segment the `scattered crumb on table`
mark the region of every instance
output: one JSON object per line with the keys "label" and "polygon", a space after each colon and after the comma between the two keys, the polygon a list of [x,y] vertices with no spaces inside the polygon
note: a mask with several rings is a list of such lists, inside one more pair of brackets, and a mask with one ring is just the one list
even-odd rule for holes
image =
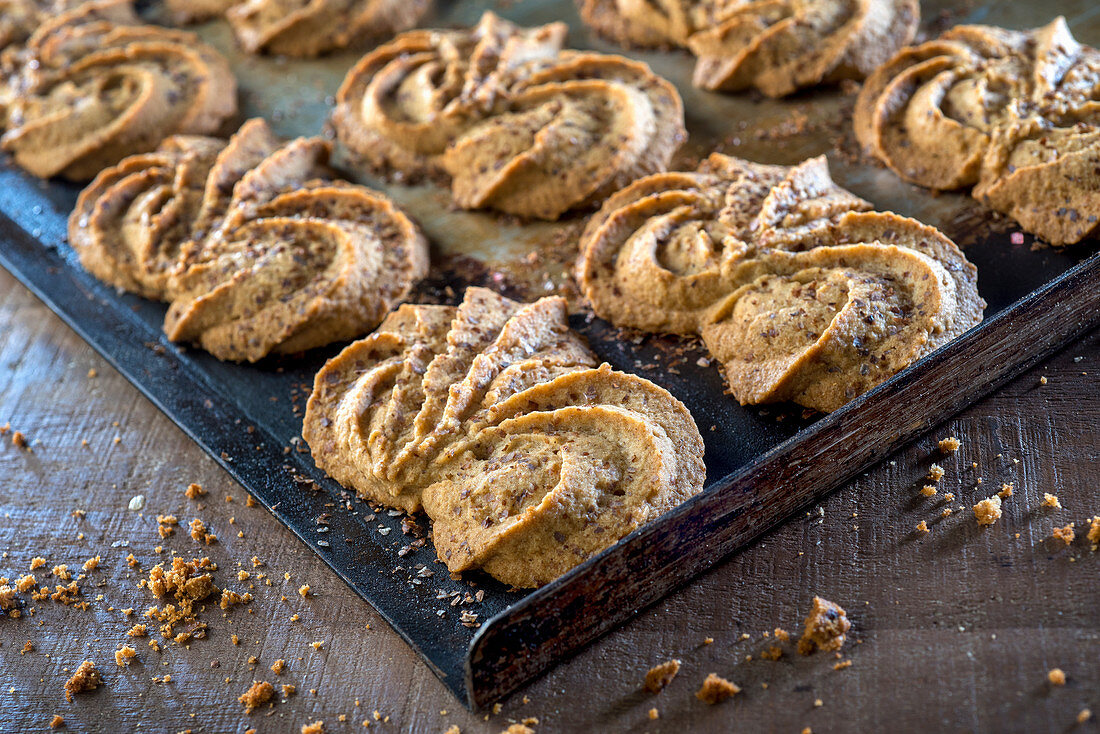
{"label": "scattered crumb on table", "polygon": [[1003,483],[1001,490],[997,494],[999,498],[1005,499],[1013,496],[1014,491],[1014,487],[1012,483]]}
{"label": "scattered crumb on table", "polygon": [[1065,685],[1066,680],[1066,676],[1063,670],[1059,668],[1054,668],[1049,671],[1047,676],[1049,681],[1052,685],[1059,686]]}
{"label": "scattered crumb on table", "polygon": [[922,534],[926,534],[930,532],[926,521],[922,520],[917,524],[915,528],[917,532]]}
{"label": "scattered crumb on table", "polygon": [[925,497],[931,497],[937,494],[937,490],[934,486],[930,485],[924,485],[921,490],[921,494]]}
{"label": "scattered crumb on table", "polygon": [[648,716],[650,720],[655,720],[659,719],[659,713],[658,709],[654,707],[648,711]]}
{"label": "scattered crumb on table", "polygon": [[1057,496],[1050,493],[1044,493],[1044,498],[1042,504],[1043,507],[1058,509],[1063,508]]}
{"label": "scattered crumb on table", "polygon": [[673,659],[654,666],[646,673],[644,687],[647,692],[655,694],[658,693],[673,680],[679,671],[681,665],[681,661],[677,659]]}
{"label": "scattered crumb on table", "polygon": [[323,734],[324,730],[324,724],[323,720],[317,720],[301,726],[301,734]]}
{"label": "scattered crumb on table", "polygon": [[81,693],[93,690],[102,682],[102,677],[96,669],[94,662],[85,659],[79,666],[76,671],[72,676],[64,685],[64,690],[67,700],[72,701],[73,694]]}
{"label": "scattered crumb on table", "polygon": [[961,445],[961,442],[956,437],[951,436],[938,440],[938,448],[945,453],[953,453],[957,451]]}
{"label": "scattered crumb on table", "polygon": [[945,474],[943,467],[934,462],[929,468],[928,477],[932,482],[938,482]]}
{"label": "scattered crumb on table", "polygon": [[1055,527],[1052,531],[1052,538],[1053,538],[1062,542],[1068,546],[1075,540],[1074,523],[1071,522],[1062,527]]}
{"label": "scattered crumb on table", "polygon": [[805,621],[804,632],[798,644],[798,652],[803,655],[812,654],[815,650],[832,651],[839,650],[844,644],[846,632],[851,628],[843,608],[816,595],[813,599],[811,610]]}
{"label": "scattered crumb on table", "polygon": [[64,725],[64,719],[60,714],[55,714],[51,720],[49,725],[51,729],[55,729],[60,727]]}
{"label": "scattered crumb on table", "polygon": [[994,495],[975,504],[972,509],[979,525],[982,526],[989,526],[993,524],[1002,516],[1001,503],[1001,497]]}
{"label": "scattered crumb on table", "polygon": [[704,681],[701,688],[696,693],[697,699],[709,705],[713,705],[721,702],[740,692],[741,689],[733,683],[719,676],[714,673],[710,673]]}
{"label": "scattered crumb on table", "polygon": [[115,651],[114,655],[117,666],[128,666],[133,658],[136,656],[136,650],[132,647],[127,645]]}
{"label": "scattered crumb on table", "polygon": [[271,683],[264,681],[254,681],[248,690],[243,693],[237,700],[244,705],[247,713],[251,713],[254,709],[270,701],[274,695],[274,689]]}

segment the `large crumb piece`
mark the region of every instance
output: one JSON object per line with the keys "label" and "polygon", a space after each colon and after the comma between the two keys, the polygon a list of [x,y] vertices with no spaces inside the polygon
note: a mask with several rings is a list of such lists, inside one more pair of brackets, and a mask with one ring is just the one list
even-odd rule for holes
{"label": "large crumb piece", "polygon": [[190,483],[185,490],[185,496],[190,499],[196,499],[206,494],[207,493],[199,483]]}
{"label": "large crumb piece", "polygon": [[128,646],[124,646],[115,652],[115,657],[116,665],[121,666],[128,666],[133,658],[136,656],[136,650],[132,647]]}
{"label": "large crumb piece", "polygon": [[324,730],[324,724],[323,720],[318,720],[304,725],[300,728],[301,734],[323,734]]}
{"label": "large crumb piece", "polygon": [[938,441],[938,448],[944,453],[953,453],[957,451],[961,445],[961,442],[954,436],[944,438]]}
{"label": "large crumb piece", "polygon": [[1063,542],[1066,546],[1071,545],[1075,538],[1074,523],[1071,522],[1063,527],[1055,527],[1052,531],[1052,538]]}
{"label": "large crumb piece", "polygon": [[673,680],[678,673],[681,665],[681,661],[677,659],[672,659],[651,668],[646,674],[644,687],[647,692],[655,694],[658,693]]}
{"label": "large crumb piece", "polygon": [[972,509],[979,525],[982,526],[988,526],[993,524],[1002,516],[1001,503],[1001,497],[994,495],[975,504]]}
{"label": "large crumb piece", "polygon": [[274,695],[274,688],[271,683],[264,681],[254,681],[250,688],[239,697],[238,701],[244,705],[246,709],[246,713],[250,713],[256,708],[270,701]]}
{"label": "large crumb piece", "polygon": [[[172,559],[171,568],[165,568],[164,564],[158,564],[149,571],[147,586],[154,595],[161,598],[171,594],[176,604],[163,604],[163,608],[151,607],[146,613],[146,617],[155,618],[161,623],[160,632],[165,639],[173,639],[182,644],[193,637],[205,635],[206,624],[197,619],[196,603],[219,591],[213,582],[212,572],[217,569],[217,564],[206,558],[186,561],[178,557]],[[188,631],[175,633],[175,625],[184,625]]]}
{"label": "large crumb piece", "polygon": [[1057,686],[1063,686],[1066,682],[1066,676],[1063,670],[1059,668],[1055,668],[1050,670],[1047,677],[1051,684]]}
{"label": "large crumb piece", "polygon": [[996,495],[1002,499],[1006,499],[1012,496],[1014,492],[1014,488],[1013,484],[1009,483],[1004,483],[1000,491]]}
{"label": "large crumb piece", "polygon": [[740,692],[740,688],[731,682],[711,672],[707,677],[701,687],[696,693],[696,697],[701,701],[709,705],[713,705],[721,702]]}
{"label": "large crumb piece", "polygon": [[15,608],[16,588],[5,584],[0,585],[0,610],[12,610]]}
{"label": "large crumb piece", "polygon": [[812,654],[815,650],[830,651],[840,650],[845,641],[845,636],[851,625],[846,616],[845,610],[839,606],[815,595],[809,615],[806,617],[804,632],[798,644],[798,652],[803,655]]}
{"label": "large crumb piece", "polygon": [[1044,493],[1044,498],[1042,504],[1043,507],[1058,509],[1063,508],[1057,496],[1050,493]]}
{"label": "large crumb piece", "polygon": [[945,476],[945,471],[939,464],[934,463],[929,468],[928,477],[932,482],[937,482]]}
{"label": "large crumb piece", "polygon": [[924,485],[921,490],[921,494],[925,497],[931,497],[937,495],[937,490],[935,486],[929,485]]}
{"label": "large crumb piece", "polygon": [[102,677],[96,669],[94,662],[86,660],[81,663],[74,674],[64,685],[64,690],[67,700],[71,702],[74,694],[81,693],[93,690],[102,682]]}
{"label": "large crumb piece", "polygon": [[1093,516],[1090,521],[1089,529],[1086,536],[1088,541],[1091,543],[1091,551],[1097,551],[1100,547],[1100,516]]}

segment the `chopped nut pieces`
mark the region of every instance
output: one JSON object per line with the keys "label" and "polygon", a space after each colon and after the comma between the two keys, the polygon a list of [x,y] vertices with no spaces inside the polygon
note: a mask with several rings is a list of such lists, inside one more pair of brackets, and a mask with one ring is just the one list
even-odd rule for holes
{"label": "chopped nut pieces", "polygon": [[254,709],[270,701],[274,695],[274,688],[269,682],[263,681],[254,681],[250,688],[241,695],[238,699],[240,703],[244,704],[247,713],[251,713]]}
{"label": "chopped nut pieces", "polygon": [[646,691],[653,694],[657,694],[673,680],[678,673],[681,665],[681,661],[677,659],[673,659],[652,667],[646,674],[644,686]]}
{"label": "chopped nut pieces", "polygon": [[709,705],[713,705],[721,702],[740,692],[740,688],[731,682],[711,672],[704,681],[703,685],[696,693],[696,697],[701,701]]}
{"label": "chopped nut pieces", "polygon": [[979,525],[982,526],[988,526],[993,524],[1002,516],[1001,503],[1001,499],[998,495],[994,495],[986,499],[980,501],[973,506],[973,511]]}
{"label": "chopped nut pieces", "polygon": [[1044,497],[1042,505],[1044,507],[1059,509],[1063,508],[1057,496],[1049,493],[1044,493]]}
{"label": "chopped nut pieces", "polygon": [[1074,526],[1075,524],[1071,522],[1063,527],[1057,527],[1052,530],[1052,538],[1061,541],[1068,546],[1074,541],[1075,537]]}
{"label": "chopped nut pieces", "polygon": [[946,437],[946,438],[939,440],[937,445],[940,450],[945,453],[954,453],[960,448],[961,443],[956,437]]}
{"label": "chopped nut pieces", "polygon": [[136,650],[132,647],[128,646],[124,646],[115,652],[115,657],[116,665],[121,666],[128,666],[133,658],[136,656]]}
{"label": "chopped nut pieces", "polygon": [[945,471],[940,465],[933,463],[930,467],[928,474],[929,479],[934,482],[938,482],[945,475]]}
{"label": "chopped nut pieces", "polygon": [[96,669],[95,664],[91,661],[86,660],[81,663],[74,674],[64,685],[64,690],[67,700],[71,702],[73,694],[81,693],[93,690],[102,682],[102,678],[100,674]]}
{"label": "chopped nut pieces", "polygon": [[811,655],[815,650],[832,651],[841,649],[845,641],[845,636],[851,625],[846,616],[846,610],[831,602],[815,596],[809,614],[806,618],[804,632],[798,644],[798,652],[803,655]]}
{"label": "chopped nut pieces", "polygon": [[1051,684],[1057,686],[1061,686],[1065,685],[1066,679],[1065,673],[1059,668],[1054,668],[1048,672],[1048,679]]}

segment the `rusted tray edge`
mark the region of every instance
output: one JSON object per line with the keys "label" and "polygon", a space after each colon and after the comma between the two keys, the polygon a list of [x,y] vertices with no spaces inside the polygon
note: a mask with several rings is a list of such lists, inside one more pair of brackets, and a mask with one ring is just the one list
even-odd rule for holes
{"label": "rusted tray edge", "polygon": [[475,710],[510,693],[588,643],[616,627],[911,440],[986,395],[1100,323],[1100,252],[1094,255],[869,392],[762,455],[750,465],[490,619],[483,624],[469,646],[465,672],[467,705]]}

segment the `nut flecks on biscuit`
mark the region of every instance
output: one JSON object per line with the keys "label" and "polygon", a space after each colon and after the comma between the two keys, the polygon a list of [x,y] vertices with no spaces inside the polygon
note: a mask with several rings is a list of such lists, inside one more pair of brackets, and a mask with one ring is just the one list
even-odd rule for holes
{"label": "nut flecks on biscuit", "polygon": [[857,101],[854,120],[859,141],[902,178],[929,188],[944,190],[972,187],[972,196],[1017,220],[1024,229],[1055,245],[1072,244],[1097,233],[1100,221],[1100,129],[1095,110],[1100,101],[1100,52],[1075,41],[1062,17],[1046,26],[1025,32],[986,26],[957,26],[934,40],[902,50],[868,79]]}
{"label": "nut flecks on biscuit", "polygon": [[236,83],[225,58],[189,33],[140,24],[127,0],[93,0],[44,22],[23,44],[6,48],[0,68],[0,117],[6,130],[1,143],[20,166],[40,177],[60,176],[83,182],[127,156],[154,150],[165,138],[175,134],[212,134],[237,112]]}
{"label": "nut flecks on biscuit", "polygon": [[919,22],[918,0],[674,0],[657,4],[632,0],[579,0],[582,18],[600,34],[629,46],[681,46],[689,48],[698,59],[693,78],[694,85],[709,90],[738,91],[754,88],[769,96],[780,97],[806,87],[848,79],[862,79],[913,39]]}
{"label": "nut flecks on biscuit", "polygon": [[460,306],[404,305],[388,317],[376,332],[345,349],[318,373],[302,431],[320,468],[367,499],[409,511],[423,509],[431,519],[437,552],[453,573],[479,568],[517,587],[544,584],[701,490],[704,476],[702,439],[687,409],[666,391],[644,379],[601,366],[578,335],[568,329],[564,299],[551,297],[523,305],[481,288],[469,288]]}
{"label": "nut flecks on biscuit", "polygon": [[456,204],[464,208],[488,208],[523,216],[554,220],[570,209],[592,206],[637,177],[664,170],[685,135],[682,103],[674,87],[641,63],[616,56],[562,50],[566,29],[561,22],[524,30],[487,12],[476,27],[460,31],[409,31],[367,55],[349,72],[338,94],[333,120],[339,138],[366,165],[405,177],[437,176],[450,179]]}
{"label": "nut flecks on biscuit", "polygon": [[293,353],[362,335],[377,325],[427,271],[427,244],[415,225],[386,198],[368,188],[330,179],[327,164],[331,145],[315,137],[282,142],[261,119],[247,122],[229,141],[195,136],[171,137],[154,153],[131,157],[104,171],[81,194],[69,223],[70,239],[86,270],[116,287],[170,303],[164,327],[169,339],[197,343],[220,359],[255,361],[270,353]]}
{"label": "nut flecks on biscuit", "polygon": [[262,52],[297,57],[310,57],[344,47],[362,38],[382,38],[414,27],[430,6],[430,0],[167,0],[167,6],[178,23],[194,22],[220,15],[226,16],[243,48],[252,53]]}
{"label": "nut flecks on biscuit", "polygon": [[641,180],[611,197],[590,221],[582,237],[577,277],[597,314],[615,324],[649,331],[701,335],[709,351],[721,362],[734,395],[743,405],[788,400],[823,411],[833,411],[981,321],[984,305],[976,290],[976,270],[950,240],[933,228],[894,214],[869,211],[870,205],[833,183],[823,156],[792,167],[762,165],[714,153],[696,172],[659,174]]}

